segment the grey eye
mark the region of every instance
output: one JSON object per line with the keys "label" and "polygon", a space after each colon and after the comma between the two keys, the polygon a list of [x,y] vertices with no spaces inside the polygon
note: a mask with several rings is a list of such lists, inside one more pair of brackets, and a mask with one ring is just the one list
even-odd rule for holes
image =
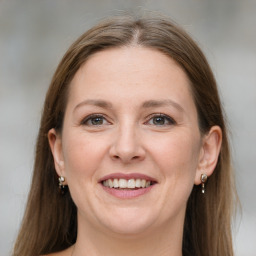
{"label": "grey eye", "polygon": [[92,115],[86,118],[86,119],[82,121],[82,125],[93,126],[100,126],[108,123],[106,119],[105,120],[104,116],[98,115]]}
{"label": "grey eye", "polygon": [[172,118],[166,115],[160,114],[154,116],[147,122],[151,125],[160,126],[172,125],[176,123]]}
{"label": "grey eye", "polygon": [[166,124],[166,120],[167,122],[168,124],[168,122],[165,117],[159,117],[161,116],[152,118],[153,124],[156,125],[162,125]]}
{"label": "grey eye", "polygon": [[92,125],[102,125],[104,121],[104,118],[102,117],[94,117],[93,119],[92,117],[90,121]]}

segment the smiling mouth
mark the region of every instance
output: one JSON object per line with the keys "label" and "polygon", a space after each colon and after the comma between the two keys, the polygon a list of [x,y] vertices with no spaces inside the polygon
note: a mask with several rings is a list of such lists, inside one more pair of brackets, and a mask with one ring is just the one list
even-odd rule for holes
{"label": "smiling mouth", "polygon": [[119,179],[116,178],[112,179],[107,179],[101,182],[104,187],[116,189],[121,190],[134,190],[143,188],[147,188],[155,184],[157,182],[144,179],[138,179],[140,178],[134,179],[125,179],[121,178]]}

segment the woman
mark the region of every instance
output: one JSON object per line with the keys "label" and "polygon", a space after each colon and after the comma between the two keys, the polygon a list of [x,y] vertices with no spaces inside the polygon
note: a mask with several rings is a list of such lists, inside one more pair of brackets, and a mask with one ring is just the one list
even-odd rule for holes
{"label": "woman", "polygon": [[58,255],[63,256],[106,255],[170,255],[174,256],[189,255],[206,256],[233,255],[230,221],[231,217],[235,192],[232,179],[229,148],[226,129],[215,80],[205,57],[193,40],[181,29],[165,18],[148,18],[136,19],[129,17],[117,17],[103,22],[82,35],[69,49],[61,61],[54,75],[46,97],[38,138],[33,179],[23,223],[12,255]]}

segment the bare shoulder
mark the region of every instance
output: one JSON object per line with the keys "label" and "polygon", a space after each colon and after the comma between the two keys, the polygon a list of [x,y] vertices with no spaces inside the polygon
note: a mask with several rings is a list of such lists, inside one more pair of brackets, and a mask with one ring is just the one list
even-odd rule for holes
{"label": "bare shoulder", "polygon": [[42,256],[71,256],[73,248],[73,246],[70,247],[62,251],[58,252],[45,255],[39,255]]}

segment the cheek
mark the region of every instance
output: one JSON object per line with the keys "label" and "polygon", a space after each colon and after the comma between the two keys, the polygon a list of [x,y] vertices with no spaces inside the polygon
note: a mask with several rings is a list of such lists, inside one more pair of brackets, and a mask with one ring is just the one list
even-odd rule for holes
{"label": "cheek", "polygon": [[[186,185],[194,183],[194,178],[198,162],[199,152],[200,139],[196,136],[189,133],[181,133],[177,134],[173,133],[159,141],[152,141],[156,145],[151,145],[150,148],[152,148],[151,154],[154,158],[154,160],[157,164],[164,177],[174,184],[185,182]],[[158,145],[157,147],[156,142]]]}
{"label": "cheek", "polygon": [[193,138],[193,136],[180,136],[177,134],[176,136],[172,136],[164,140],[161,144],[160,150],[155,150],[156,160],[162,176],[163,176],[163,192],[162,203],[164,211],[166,212],[168,216],[174,216],[181,211],[185,211],[186,205],[190,194],[193,187],[197,167],[199,152],[199,145],[198,141]]}
{"label": "cheek", "polygon": [[[102,139],[97,139],[92,136],[85,136],[85,134],[81,132],[76,132],[67,134],[66,133],[63,150],[65,167],[65,172],[67,179],[68,184],[72,199],[78,208],[83,208],[84,205],[93,212],[90,198],[97,184],[97,170],[99,170],[105,154],[106,150],[106,144],[105,147]],[[89,211],[85,211],[88,213]]]}
{"label": "cheek", "polygon": [[65,169],[67,177],[73,178],[88,177],[92,178],[100,163],[102,158],[104,157],[105,150],[104,144],[101,139],[94,138],[93,140],[91,136],[86,136],[82,133],[76,133],[66,136],[66,140],[64,146],[64,152],[63,150],[64,155]]}

